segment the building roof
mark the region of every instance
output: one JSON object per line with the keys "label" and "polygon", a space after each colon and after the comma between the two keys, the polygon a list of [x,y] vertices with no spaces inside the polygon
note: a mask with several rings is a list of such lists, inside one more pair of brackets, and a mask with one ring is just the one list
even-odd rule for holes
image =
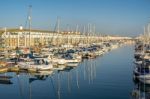
{"label": "building roof", "polygon": [[[6,31],[11,33],[16,32],[29,32],[30,30],[28,29],[22,29],[22,30],[15,28],[10,28],[12,29],[7,29]],[[44,30],[35,29],[31,29],[31,31],[32,32],[36,32],[49,33],[58,33],[56,31],[52,31]],[[81,33],[74,33],[76,32],[72,33],[60,32],[62,34],[77,34],[75,35],[79,34]],[[5,31],[5,29],[0,29],[0,35],[2,35]]]}
{"label": "building roof", "polygon": [[[29,32],[29,29],[22,29],[22,30],[15,28],[10,28],[12,29],[7,29],[6,32],[11,32],[9,33],[18,32]],[[36,32],[49,33],[58,33],[54,31],[43,30],[35,29],[31,29],[31,32]],[[2,35],[5,31],[5,29],[0,29],[0,35]]]}
{"label": "building roof", "polygon": [[[8,29],[5,31],[10,32],[25,32],[29,31],[29,29],[25,29],[19,30],[21,29],[12,28],[14,29]],[[31,32],[37,32],[50,33],[54,33],[54,31],[42,30],[35,29],[31,29]],[[3,30],[2,28],[0,31],[1,34],[1,32],[5,32],[4,28]],[[55,31],[55,33],[56,33],[56,32]]]}

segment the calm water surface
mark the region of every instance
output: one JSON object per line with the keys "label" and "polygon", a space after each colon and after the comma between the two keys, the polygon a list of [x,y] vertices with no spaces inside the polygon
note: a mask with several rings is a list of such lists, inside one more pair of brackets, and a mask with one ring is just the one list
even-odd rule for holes
{"label": "calm water surface", "polygon": [[6,82],[0,82],[0,89],[0,95],[1,99],[131,99],[131,94],[133,87],[134,89],[134,84],[132,79],[133,63],[133,46],[131,45],[127,45],[109,52],[100,57],[95,58],[97,59],[85,60],[79,64],[79,66],[75,68],[71,68],[64,71],[54,71],[52,74],[48,75],[43,75],[45,76],[40,75],[24,73],[10,73],[0,74],[3,75],[10,75],[14,78],[11,79],[12,84],[3,84]]}

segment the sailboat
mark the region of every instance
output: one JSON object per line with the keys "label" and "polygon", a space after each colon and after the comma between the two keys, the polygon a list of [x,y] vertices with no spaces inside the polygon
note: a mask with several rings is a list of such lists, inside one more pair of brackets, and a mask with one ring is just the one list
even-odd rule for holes
{"label": "sailboat", "polygon": [[[30,61],[25,62],[27,61],[19,62],[18,61],[18,66],[21,70],[22,69],[30,71],[36,71],[34,72],[38,71],[47,70],[52,70],[53,68],[53,66],[51,62],[48,62],[50,61],[46,58],[40,57],[32,57],[35,59],[30,60],[29,58]],[[31,50],[31,10],[32,6],[29,6],[28,20],[29,22],[29,50]]]}

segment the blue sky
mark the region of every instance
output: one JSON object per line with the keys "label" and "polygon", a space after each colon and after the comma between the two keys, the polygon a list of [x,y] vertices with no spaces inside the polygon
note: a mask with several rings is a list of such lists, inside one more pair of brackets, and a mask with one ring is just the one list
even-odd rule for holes
{"label": "blue sky", "polygon": [[0,5],[0,27],[17,28],[18,28],[20,24],[24,26],[27,19],[28,6],[32,4],[32,28],[36,29],[40,29],[53,30],[56,23],[57,16],[59,16],[61,21],[61,30],[67,29],[67,24],[71,28],[75,30],[76,25],[78,24],[80,29],[83,30],[83,26],[88,24],[92,24],[96,26],[96,31],[97,33],[106,34],[113,34],[118,35],[133,36],[137,35],[143,32],[143,28],[149,21],[150,23],[150,0],[1,0]]}

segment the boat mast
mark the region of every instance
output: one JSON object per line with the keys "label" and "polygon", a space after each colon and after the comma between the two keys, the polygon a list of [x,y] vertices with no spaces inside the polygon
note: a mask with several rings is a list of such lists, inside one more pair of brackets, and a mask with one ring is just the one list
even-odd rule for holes
{"label": "boat mast", "polygon": [[[79,31],[79,27],[77,23],[76,27],[76,31],[75,36],[76,34],[75,38],[77,36]],[[75,39],[75,44],[76,46],[79,42],[78,43],[79,39],[78,37],[76,38]]]}
{"label": "boat mast", "polygon": [[94,23],[93,30],[93,43],[98,43],[96,41],[97,37],[96,36],[96,28]]}
{"label": "boat mast", "polygon": [[29,47],[30,49],[31,41],[31,13],[32,5],[29,5],[29,11],[28,15],[29,27]]}
{"label": "boat mast", "polygon": [[148,36],[147,35],[148,38],[148,44],[150,40],[150,23],[148,23],[148,34],[147,32]]}
{"label": "boat mast", "polygon": [[69,24],[67,24],[67,51],[69,48],[69,42],[70,44],[69,40],[69,36],[70,32],[69,34],[70,30]]}
{"label": "boat mast", "polygon": [[10,31],[9,34],[9,38],[8,36],[9,40],[9,49],[11,45],[10,42]]}
{"label": "boat mast", "polygon": [[[86,38],[86,27],[84,25],[83,30],[83,34],[82,43],[85,44]],[[83,46],[82,45],[82,47],[83,47]]]}
{"label": "boat mast", "polygon": [[58,38],[59,40],[60,27],[60,19],[61,18],[57,17],[56,26],[55,24],[55,29],[54,29],[56,33],[55,41],[57,46],[59,45]]}
{"label": "boat mast", "polygon": [[[4,28],[5,34],[6,36],[7,34],[6,35],[7,32],[7,28],[6,27]],[[4,43],[6,44],[5,46],[5,48],[7,44],[8,47],[9,44]],[[4,38],[5,40],[6,43],[6,38]]]}
{"label": "boat mast", "polygon": [[143,40],[144,43],[144,37],[146,40],[146,28],[144,26],[144,32],[143,37],[144,35]]}
{"label": "boat mast", "polygon": [[87,48],[89,46],[90,42],[89,43],[89,38],[90,32],[89,34],[90,30],[90,24],[88,24],[87,35]]}
{"label": "boat mast", "polygon": [[91,44],[92,40],[92,31],[91,26],[93,25],[89,24],[89,44]]}

